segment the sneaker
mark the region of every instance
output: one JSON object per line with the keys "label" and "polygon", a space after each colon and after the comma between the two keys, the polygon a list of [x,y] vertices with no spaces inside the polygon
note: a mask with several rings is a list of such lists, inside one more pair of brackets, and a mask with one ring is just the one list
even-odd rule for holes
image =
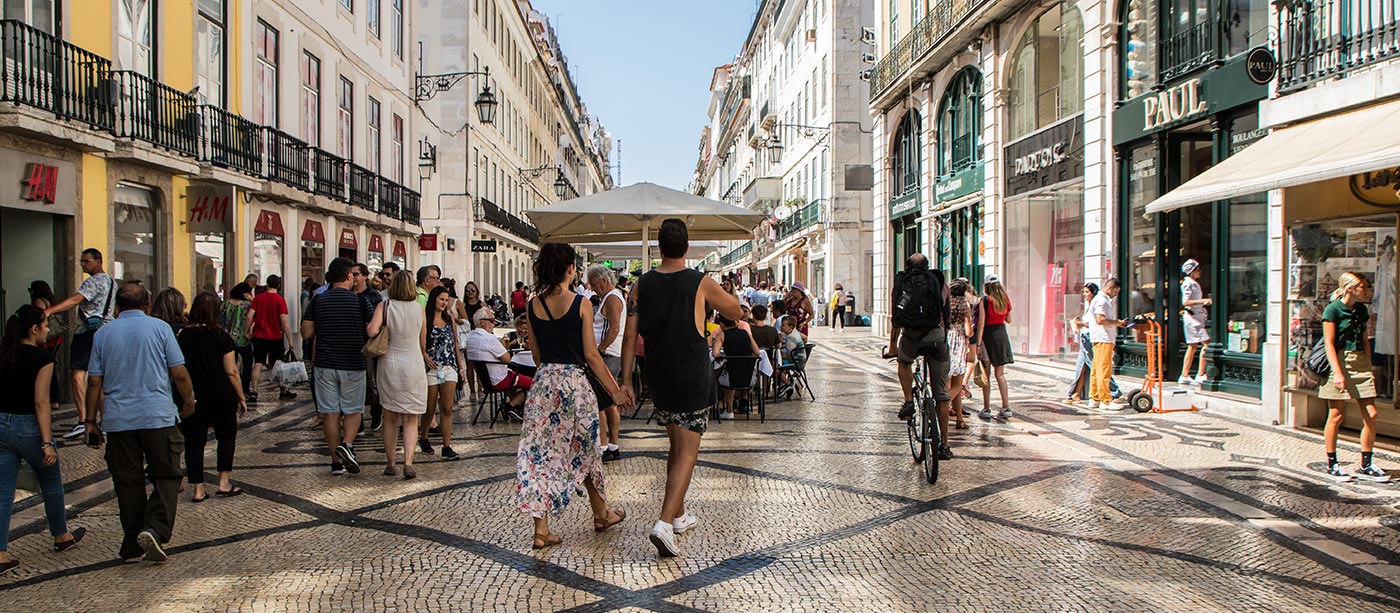
{"label": "sneaker", "polygon": [[657,548],[658,552],[661,557],[674,557],[679,556],[680,552],[678,545],[675,540],[675,532],[672,524],[660,521],[657,521],[649,533],[648,537],[651,543]]}
{"label": "sneaker", "polygon": [[66,434],[61,438],[69,440],[82,436],[86,433],[85,423],[78,423]]}
{"label": "sneaker", "polygon": [[344,466],[341,462],[333,462],[331,465],[331,474],[334,476],[340,476],[346,474],[346,470]]}
{"label": "sneaker", "polygon": [[1112,402],[1111,403],[1100,405],[1100,410],[1108,412],[1113,412],[1122,411],[1126,406],[1124,403]]}
{"label": "sneaker", "polygon": [[346,469],[353,474],[357,474],[362,470],[356,458],[353,448],[343,443],[335,448],[337,458],[340,458]]}
{"label": "sneaker", "polygon": [[674,518],[672,523],[674,533],[678,535],[683,534],[698,524],[698,518],[688,513]]}
{"label": "sneaker", "polygon": [[1332,464],[1325,472],[1329,477],[1338,482],[1350,482],[1354,477],[1338,464]]}
{"label": "sneaker", "polygon": [[1192,378],[1188,376],[1182,376],[1178,379],[1177,383],[1181,385],[1188,386],[1195,384],[1196,381]]}
{"label": "sneaker", "polygon": [[157,536],[152,530],[147,529],[140,532],[137,536],[137,543],[145,553],[144,559],[151,562],[160,563],[168,560],[168,555],[164,552]]}
{"label": "sneaker", "polygon": [[938,456],[939,460],[950,460],[954,458],[954,455],[949,446],[945,444],[940,446],[938,450]]}
{"label": "sneaker", "polygon": [[291,400],[297,398],[297,394],[288,390],[282,390],[279,394],[279,399],[286,400]]}
{"label": "sneaker", "polygon": [[245,392],[245,398],[247,403],[258,403],[258,392]]}
{"label": "sneaker", "polygon": [[978,412],[978,417],[984,420],[988,420],[992,419],[992,414],[990,410],[985,408]]}
{"label": "sneaker", "polygon": [[429,441],[425,438],[421,438],[419,441],[420,453],[431,456],[435,454],[434,450]]}
{"label": "sneaker", "polygon": [[1208,381],[1208,375],[1199,375],[1194,379],[1194,383],[1198,386],[1202,385]]}
{"label": "sneaker", "polygon": [[998,418],[1004,420],[1012,418],[1012,409],[1004,407],[998,412]]}
{"label": "sneaker", "polygon": [[721,412],[719,416],[720,420],[733,420],[735,416],[733,412]]}
{"label": "sneaker", "polygon": [[370,430],[375,431],[380,431],[382,426],[383,419],[382,414],[371,415],[370,426],[369,425]]}
{"label": "sneaker", "polygon": [[602,460],[605,462],[610,462],[620,460],[620,450],[616,449],[609,449],[602,452]]}
{"label": "sneaker", "polygon": [[1354,473],[1356,478],[1366,481],[1378,483],[1384,483],[1389,482],[1391,478],[1386,472],[1376,468],[1372,464],[1361,468]]}
{"label": "sneaker", "polygon": [[1092,399],[1087,401],[1084,405],[1085,408],[1089,410],[1097,410],[1100,406],[1098,402]]}
{"label": "sneaker", "polygon": [[449,461],[458,460],[461,456],[457,453],[449,446],[442,446],[440,454],[443,460]]}
{"label": "sneaker", "polygon": [[429,434],[435,434],[440,435],[442,431],[441,430],[440,426],[431,426],[428,431]]}
{"label": "sneaker", "polygon": [[903,402],[900,411],[898,414],[898,419],[906,421],[912,418],[915,412],[915,403],[911,400]]}

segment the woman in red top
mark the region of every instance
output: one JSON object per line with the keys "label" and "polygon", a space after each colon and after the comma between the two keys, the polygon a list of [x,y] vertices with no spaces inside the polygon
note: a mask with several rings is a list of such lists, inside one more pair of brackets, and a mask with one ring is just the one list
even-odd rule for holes
{"label": "woman in red top", "polygon": [[[1001,407],[996,416],[1000,419],[1009,419],[1011,415],[1008,395],[1008,385],[1004,377],[1004,365],[1014,363],[1011,345],[1007,331],[1012,304],[999,278],[995,275],[989,275],[986,279],[983,287],[985,296],[979,303],[980,324],[977,333],[983,361],[991,366],[991,374],[995,377],[1001,398]],[[990,380],[989,385],[983,388],[984,408],[979,412],[979,417],[985,420],[993,417],[990,407]]]}

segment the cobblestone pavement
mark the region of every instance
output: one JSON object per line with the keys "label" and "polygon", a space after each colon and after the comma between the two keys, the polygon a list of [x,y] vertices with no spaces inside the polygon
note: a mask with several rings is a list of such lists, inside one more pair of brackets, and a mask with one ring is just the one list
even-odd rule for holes
{"label": "cobblestone pavement", "polygon": [[[117,512],[99,453],[72,444],[61,449],[72,522],[91,530],[82,546],[60,555],[51,553],[38,499],[19,500],[11,550],[25,565],[0,580],[0,610],[153,611],[276,610],[867,611],[944,610],[993,611],[1395,611],[1400,605],[1400,485],[1332,484],[1319,479],[1320,441],[1311,435],[1195,413],[1102,415],[1058,404],[1064,382],[1012,369],[1015,417],[1006,421],[978,421],[952,437],[957,458],[944,464],[939,484],[930,487],[908,455],[903,426],[892,418],[899,398],[892,365],[878,358],[880,341],[851,332],[824,335],[809,367],[817,400],[772,404],[765,424],[756,419],[711,424],[687,507],[702,523],[681,539],[684,557],[659,561],[645,534],[658,511],[664,479],[666,441],[662,430],[639,419],[624,421],[622,461],[607,464],[611,500],[630,511],[626,523],[604,534],[593,534],[587,504],[580,500],[553,524],[564,544],[532,553],[529,521],[512,510],[517,425],[472,426],[462,413],[454,447],[466,457],[455,464],[423,457],[416,482],[382,477],[377,432],[357,446],[366,470],[360,475],[331,477],[308,401],[260,405],[240,434],[234,479],[248,495],[194,505],[181,501],[170,564],[119,565]],[[1395,469],[1400,458],[1378,453],[1379,466]],[[1355,463],[1356,449],[1343,445],[1343,460]]]}

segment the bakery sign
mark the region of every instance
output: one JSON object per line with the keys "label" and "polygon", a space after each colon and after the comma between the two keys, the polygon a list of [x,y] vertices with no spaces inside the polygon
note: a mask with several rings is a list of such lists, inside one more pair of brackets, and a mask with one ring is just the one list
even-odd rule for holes
{"label": "bakery sign", "polygon": [[1012,196],[1081,177],[1084,173],[1083,152],[1083,115],[1076,116],[1009,145],[1006,149],[1006,156],[1007,195]]}
{"label": "bakery sign", "polygon": [[1357,198],[1368,205],[1386,208],[1395,208],[1400,207],[1400,167],[1396,167],[1353,175],[1349,178],[1349,185],[1352,192]]}

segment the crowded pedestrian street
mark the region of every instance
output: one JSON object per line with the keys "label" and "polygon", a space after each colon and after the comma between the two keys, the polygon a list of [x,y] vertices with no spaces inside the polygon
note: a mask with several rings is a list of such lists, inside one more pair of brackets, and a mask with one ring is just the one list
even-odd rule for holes
{"label": "crowded pedestrian street", "polygon": [[[766,416],[710,422],[688,499],[688,511],[700,522],[680,538],[684,556],[659,559],[645,536],[666,479],[665,431],[647,420],[650,404],[622,423],[620,460],[606,464],[608,496],[629,518],[603,534],[592,532],[587,507],[576,504],[553,523],[563,544],[532,552],[528,528],[512,508],[519,423],[472,424],[475,408],[457,410],[453,442],[461,461],[419,456],[417,480],[380,476],[385,456],[366,443],[358,452],[363,473],[332,477],[309,397],[279,402],[267,387],[240,426],[235,482],[246,495],[191,504],[183,493],[167,565],[123,565],[115,554],[122,532],[102,454],[71,442],[61,445],[71,524],[87,528],[83,547],[52,555],[38,495],[17,501],[9,550],[26,564],[0,581],[3,610],[150,611],[650,610],[655,611],[1066,611],[1393,611],[1400,606],[1400,484],[1328,483],[1319,479],[1319,436],[1198,413],[1093,413],[1058,403],[1063,379],[1012,368],[1012,418],[985,421],[970,415],[970,428],[952,435],[954,459],[942,462],[938,484],[930,486],[910,457],[891,363],[881,360],[882,342],[857,330],[812,329],[815,348],[807,368],[815,396],[768,403]],[[1377,464],[1392,468],[1400,458],[1378,451]],[[56,423],[73,421],[71,408]]]}

